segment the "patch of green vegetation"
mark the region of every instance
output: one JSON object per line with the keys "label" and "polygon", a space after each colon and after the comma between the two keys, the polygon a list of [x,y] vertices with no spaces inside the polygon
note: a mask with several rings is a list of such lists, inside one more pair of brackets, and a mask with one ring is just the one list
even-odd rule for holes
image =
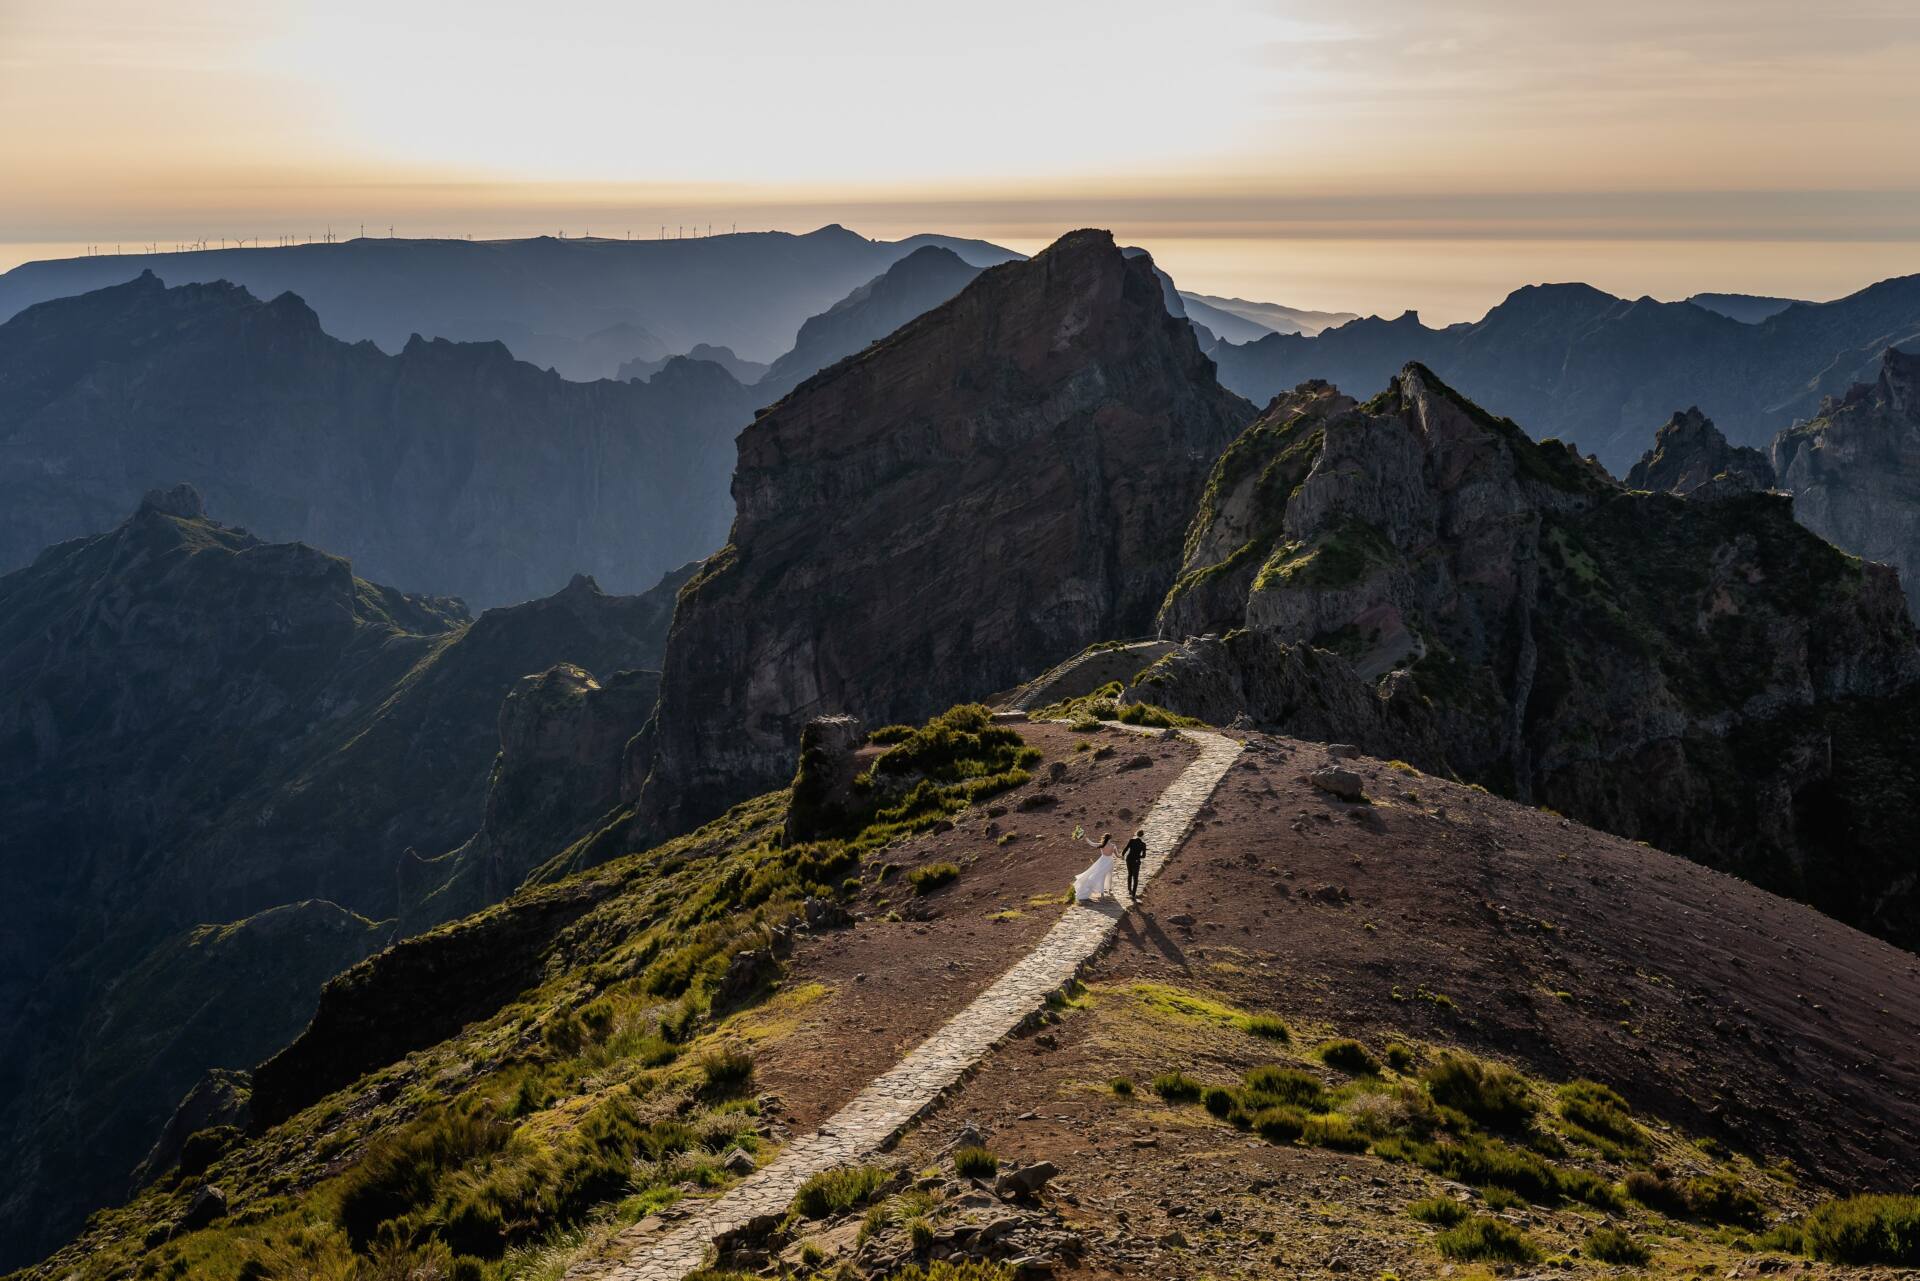
{"label": "patch of green vegetation", "polygon": [[999,1170],[999,1161],[997,1155],[985,1147],[977,1146],[964,1146],[953,1153],[953,1165],[956,1173],[962,1177],[981,1179],[992,1178]]}
{"label": "patch of green vegetation", "polygon": [[1259,569],[1252,589],[1256,591],[1288,589],[1336,589],[1355,585],[1380,568],[1393,564],[1399,559],[1399,551],[1375,526],[1354,518],[1346,518],[1316,534],[1304,542],[1292,541],[1278,545]]}
{"label": "patch of green vegetation", "polygon": [[1315,1051],[1317,1057],[1328,1066],[1353,1075],[1378,1075],[1381,1071],[1381,1063],[1360,1042],[1350,1039],[1338,1039],[1323,1043]]}
{"label": "patch of green vegetation", "polygon": [[1076,732],[1090,732],[1101,727],[1099,722],[1110,721],[1150,728],[1189,727],[1203,724],[1196,719],[1179,715],[1155,704],[1143,701],[1125,702],[1125,688],[1116,680],[1088,694],[1048,705],[1030,714],[1034,720],[1065,720]]}
{"label": "patch of green vegetation", "polygon": [[1516,1131],[1528,1125],[1537,1109],[1524,1079],[1512,1070],[1458,1053],[1444,1053],[1421,1074],[1436,1105],[1457,1110],[1477,1122],[1495,1130]]}
{"label": "patch of green vegetation", "polygon": [[1013,1281],[1015,1274],[1007,1265],[995,1262],[969,1260],[959,1263],[942,1260],[932,1262],[924,1266],[911,1265],[890,1275],[886,1281]]}
{"label": "patch of green vegetation", "polygon": [[960,867],[950,862],[938,862],[917,867],[907,872],[907,880],[918,894],[929,893],[955,880],[960,875]]}
{"label": "patch of green vegetation", "polygon": [[1801,1224],[1804,1251],[1817,1260],[1855,1265],[1882,1264],[1905,1267],[1920,1266],[1920,1195],[1861,1195],[1822,1203]]}
{"label": "patch of green vegetation", "polygon": [[1647,1149],[1646,1136],[1631,1116],[1631,1109],[1623,1098],[1609,1087],[1588,1080],[1577,1080],[1560,1087],[1557,1093],[1559,1114],[1566,1123],[1569,1136],[1617,1159],[1644,1155]]}
{"label": "patch of green vegetation", "polygon": [[888,1181],[888,1172],[879,1166],[862,1165],[826,1170],[809,1177],[796,1192],[791,1207],[793,1214],[806,1219],[821,1219],[841,1214],[866,1201]]}
{"label": "patch of green vegetation", "polygon": [[1262,1108],[1250,1116],[1250,1127],[1263,1138],[1277,1144],[1289,1143],[1300,1138],[1304,1134],[1307,1123],[1307,1116],[1297,1108],[1286,1106],[1272,1106]]}
{"label": "patch of green vegetation", "polygon": [[1131,1079],[1124,1077],[1114,1077],[1108,1083],[1109,1089],[1116,1095],[1122,1097],[1130,1097],[1134,1094],[1135,1086]]}
{"label": "patch of green vegetation", "polygon": [[1540,1251],[1522,1231],[1502,1221],[1483,1217],[1476,1217],[1443,1232],[1435,1239],[1435,1246],[1444,1257],[1461,1261],[1490,1260],[1517,1263],[1530,1263],[1540,1259]]}
{"label": "patch of green vegetation", "polygon": [[1156,1094],[1170,1103],[1189,1102],[1199,1099],[1205,1087],[1203,1083],[1179,1071],[1172,1071],[1156,1075],[1149,1084]]}
{"label": "patch of green vegetation", "polygon": [[1408,1213],[1414,1220],[1444,1226],[1452,1226],[1465,1220],[1469,1215],[1469,1211],[1465,1205],[1448,1197],[1437,1196],[1413,1202],[1407,1208]]}
{"label": "patch of green vegetation", "polygon": [[1290,1041],[1290,1034],[1284,1022],[1276,1016],[1268,1014],[1253,1014],[1246,1017],[1244,1027],[1247,1032],[1258,1037],[1284,1043]]}
{"label": "patch of green vegetation", "polygon": [[1583,1248],[1586,1255],[1601,1262],[1633,1267],[1644,1267],[1650,1262],[1651,1252],[1628,1233],[1618,1228],[1603,1226],[1591,1230],[1586,1237]]}

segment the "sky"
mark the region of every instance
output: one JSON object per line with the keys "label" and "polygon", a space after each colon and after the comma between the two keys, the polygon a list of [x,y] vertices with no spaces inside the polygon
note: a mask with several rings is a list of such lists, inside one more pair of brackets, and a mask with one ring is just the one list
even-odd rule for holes
{"label": "sky", "polygon": [[0,265],[105,246],[368,231],[403,235],[672,234],[678,227],[805,230],[835,221],[880,238],[942,230],[1033,250],[1068,228],[1096,224],[1147,248],[1187,288],[1318,308],[1472,319],[1514,286],[1577,278],[1626,295],[1726,290],[1827,298],[1920,266],[1920,8],[1910,0],[1611,0],[1606,4],[1557,0],[996,0],[653,3],[649,0],[275,0],[251,7],[192,0],[0,0]]}

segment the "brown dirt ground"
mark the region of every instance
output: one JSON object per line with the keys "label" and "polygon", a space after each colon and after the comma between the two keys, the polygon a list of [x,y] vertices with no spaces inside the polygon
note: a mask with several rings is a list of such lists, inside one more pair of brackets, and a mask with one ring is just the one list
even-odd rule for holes
{"label": "brown dirt ground", "polygon": [[[1110,831],[1118,847],[1161,792],[1198,753],[1186,741],[1111,729],[1083,735],[1053,723],[1018,726],[1027,741],[1046,755],[1033,769],[1034,780],[960,815],[953,830],[923,834],[871,856],[863,875],[869,887],[853,907],[862,918],[854,929],[802,936],[788,965],[788,989],[824,984],[826,995],[805,1005],[798,1024],[757,1067],[763,1089],[779,1100],[782,1122],[796,1134],[817,1126],[999,977],[1055,923],[1063,909],[1070,878],[1091,862],[1093,852],[1070,837],[1077,824],[1094,837]],[[950,861],[963,869],[956,881],[917,896],[905,877],[914,867]],[[882,880],[878,872],[889,863],[900,870]]]}
{"label": "brown dirt ground", "polygon": [[[1661,1158],[1685,1173],[1712,1168],[1690,1139],[1717,1137],[1736,1155],[1722,1163],[1764,1189],[1777,1210],[1798,1210],[1837,1190],[1912,1188],[1920,1162],[1920,960],[1801,907],[1672,856],[1380,761],[1354,760],[1373,804],[1349,806],[1316,792],[1304,778],[1327,759],[1322,746],[1257,736],[1095,972],[1088,997],[1051,1029],[1003,1047],[936,1117],[902,1143],[907,1161],[930,1162],[964,1121],[973,1121],[1004,1156],[1059,1163],[1058,1189],[1094,1244],[1082,1276],[1472,1275],[1440,1260],[1403,1206],[1445,1186],[1428,1173],[1375,1158],[1260,1142],[1190,1107],[1168,1108],[1144,1090],[1122,1100],[1102,1084],[1117,1074],[1142,1082],[1170,1068],[1226,1082],[1259,1061],[1302,1062],[1323,1036],[1470,1048],[1554,1081],[1588,1076],[1620,1089],[1653,1131]],[[1655,1250],[1657,1275],[1746,1275],[1809,1264],[1734,1252],[1706,1228],[1632,1210],[1629,1223]],[[1143,983],[1204,992],[1243,1009],[1278,1012],[1294,1030],[1293,1046],[1277,1046],[1208,1020],[1169,1014],[1140,999]],[[1507,1211],[1549,1251],[1572,1248],[1601,1215],[1583,1207]],[[1762,1175],[1760,1165],[1785,1156],[1799,1169],[1795,1187]],[[1178,1229],[1188,1247],[1157,1244]]]}

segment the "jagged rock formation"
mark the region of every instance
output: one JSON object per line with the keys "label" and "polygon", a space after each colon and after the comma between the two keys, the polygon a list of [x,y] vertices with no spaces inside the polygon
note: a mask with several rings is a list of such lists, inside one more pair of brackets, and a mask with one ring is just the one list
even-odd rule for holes
{"label": "jagged rock formation", "polygon": [[773,232],[681,239],[559,239],[554,237],[485,241],[365,238],[330,244],[155,254],[102,255],[26,264],[0,275],[0,322],[33,304],[124,283],[149,269],[172,285],[229,281],[265,299],[290,291],[309,301],[328,333],[349,341],[370,340],[397,354],[414,333],[458,341],[502,341],[516,357],[576,379],[610,378],[623,361],[658,359],[700,341],[725,346],[752,360],[768,360],[789,347],[801,322],[928,243],[943,246],[982,268],[1019,257],[988,242],[924,235],[884,243],[833,224],[803,235]]}
{"label": "jagged rock formation", "polygon": [[1920,617],[1920,356],[1889,348],[1884,356],[1878,378],[1822,403],[1816,417],[1782,432],[1772,443],[1772,462],[1783,486],[1793,492],[1796,516],[1805,526],[1851,553],[1898,568],[1916,619]]}
{"label": "jagged rock formation", "polygon": [[[271,544],[205,518],[198,493],[183,487],[150,495],[133,517],[109,533],[60,545],[0,582],[0,1036],[0,1156],[17,1175],[0,1194],[0,1234],[12,1262],[68,1233],[87,1211],[118,1193],[174,1105],[208,1068],[247,1068],[299,1030],[326,977],[396,937],[398,916],[422,925],[478,907],[552,852],[497,840],[485,858],[429,862],[485,826],[487,836],[539,828],[554,786],[577,798],[607,785],[605,775],[552,763],[540,715],[501,714],[501,702],[524,674],[561,663],[603,675],[580,690],[584,723],[602,726],[614,701],[637,729],[652,678],[614,674],[657,652],[660,610],[653,600],[609,597],[583,578],[553,597],[469,619],[456,601],[408,596],[355,577],[347,561],[299,544]],[[490,768],[502,748],[498,795],[489,798]],[[621,745],[610,743],[615,781]]]}
{"label": "jagged rock formation", "polygon": [[755,389],[766,404],[781,399],[808,377],[854,354],[954,296],[977,276],[981,270],[947,249],[930,244],[901,259],[881,275],[859,287],[828,310],[807,320],[801,327],[791,350],[776,360]]}
{"label": "jagged rock formation", "polygon": [[1667,492],[1689,497],[1715,498],[1773,488],[1776,476],[1766,454],[1754,448],[1730,446],[1724,436],[1697,407],[1676,413],[1657,432],[1654,446],[1626,474],[1628,488]]}
{"label": "jagged rock formation", "polygon": [[734,488],[738,512],[729,543],[682,592],[667,650],[653,766],[642,811],[671,829],[791,777],[798,729],[816,714],[847,711],[872,724],[916,718],[982,692],[1005,688],[1096,640],[1144,632],[1179,556],[1179,538],[1212,458],[1251,415],[1251,407],[1218,387],[1186,324],[1167,315],[1150,258],[1124,258],[1105,232],[1071,233],[1032,261],[992,269],[946,304],[809,382],[742,432]]}
{"label": "jagged rock formation", "polygon": [[1828,304],[1796,303],[1751,325],[1690,302],[1620,299],[1579,283],[1520,288],[1476,323],[1429,329],[1411,311],[1391,321],[1372,316],[1309,335],[1275,334],[1243,346],[1221,343],[1209,349],[1225,385],[1260,403],[1306,380],[1323,379],[1346,388],[1380,387],[1409,361],[1423,363],[1479,404],[1526,424],[1536,435],[1580,442],[1618,475],[1642,450],[1644,426],[1680,404],[1697,404],[1740,445],[1764,446],[1768,437],[1854,382],[1869,381],[1883,349],[1920,335],[1920,275],[1890,279]]}
{"label": "jagged rock formation", "polygon": [[297,539],[340,551],[378,580],[489,605],[546,595],[585,571],[617,590],[634,591],[722,542],[731,512],[726,492],[734,435],[756,400],[716,365],[678,359],[645,384],[574,384],[513,359],[501,345],[412,340],[398,357],[328,337],[311,308],[289,294],[264,303],[232,285],[168,287],[149,274],[128,284],[35,307],[0,327],[0,569],[18,567],[48,544],[104,528],[125,513],[145,489],[188,479],[228,518],[273,539]]}
{"label": "jagged rock formation", "polygon": [[[737,381],[745,385],[751,384],[764,377],[769,367],[766,363],[745,360],[736,355],[730,348],[703,343],[696,344],[683,354],[685,359],[710,362],[721,366]],[[614,374],[615,378],[623,381],[646,380],[663,370],[676,356],[663,355],[653,359],[634,359],[622,362]]]}
{"label": "jagged rock formation", "polygon": [[1159,615],[1162,635],[1187,642],[1142,675],[1134,695],[1221,724],[1240,714],[1308,736],[1350,741],[1556,809],[1583,822],[1724,867],[1901,942],[1920,940],[1920,903],[1908,860],[1920,834],[1911,770],[1899,763],[1920,747],[1920,650],[1893,571],[1849,557],[1796,524],[1786,497],[1754,492],[1706,503],[1628,489],[1557,442],[1533,443],[1516,424],[1487,415],[1419,366],[1408,366],[1383,394],[1362,405],[1320,382],[1279,398],[1219,460],[1187,542],[1185,564]]}

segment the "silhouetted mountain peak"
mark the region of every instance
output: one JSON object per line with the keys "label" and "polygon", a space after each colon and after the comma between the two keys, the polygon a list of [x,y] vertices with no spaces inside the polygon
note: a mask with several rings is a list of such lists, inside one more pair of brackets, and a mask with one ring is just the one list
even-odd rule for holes
{"label": "silhouetted mountain peak", "polygon": [[206,516],[204,500],[198,489],[190,484],[182,483],[171,487],[150,489],[144,496],[135,514],[150,512],[182,519],[198,519]]}

